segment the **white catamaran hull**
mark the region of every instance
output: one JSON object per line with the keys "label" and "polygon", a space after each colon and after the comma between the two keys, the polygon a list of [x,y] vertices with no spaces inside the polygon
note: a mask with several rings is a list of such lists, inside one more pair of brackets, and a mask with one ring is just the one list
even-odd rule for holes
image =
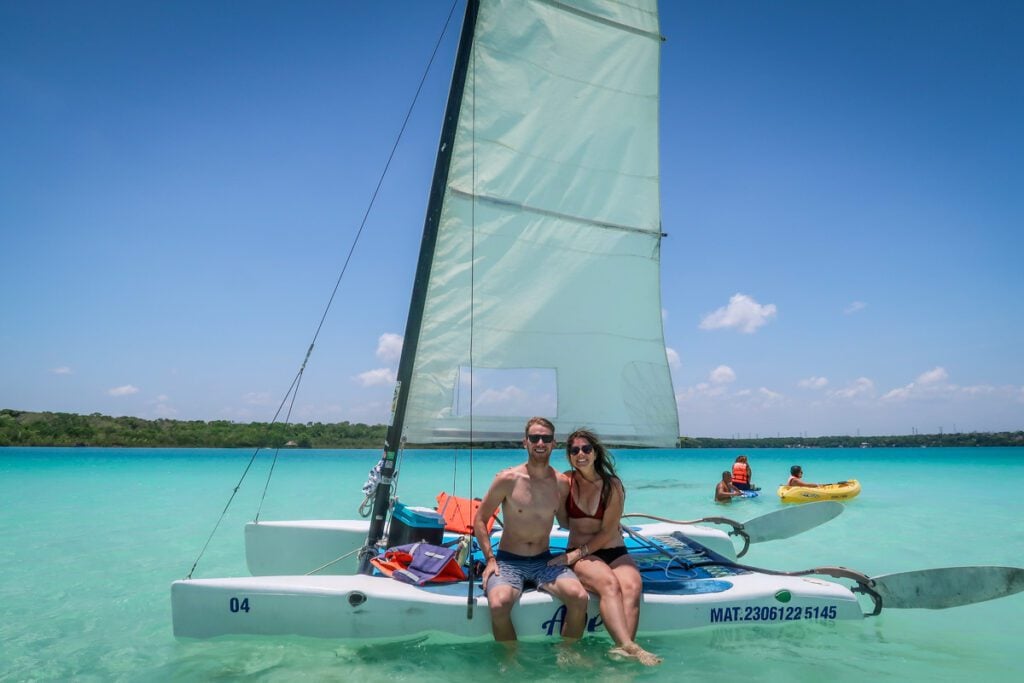
{"label": "white catamaran hull", "polygon": [[[365,542],[370,522],[363,520],[302,520],[290,521],[251,522],[245,526],[245,539],[247,566],[252,576],[269,576],[306,574],[318,569],[317,574],[332,575],[348,575],[356,572],[357,565],[356,552]],[[630,526],[644,536],[666,535],[679,531],[726,558],[736,560],[736,551],[732,541],[726,532],[710,527],[661,523]],[[553,528],[551,537],[553,547],[564,546],[567,530]],[[492,542],[496,545],[501,530],[495,532]],[[455,539],[455,535],[446,535],[446,541]]]}
{"label": "white catamaran hull", "polygon": [[[490,638],[491,628],[486,599],[475,584],[473,619],[467,619],[467,585],[463,583],[418,587],[381,576],[354,575],[350,576],[290,576],[181,580],[172,585],[173,626],[175,637],[198,638],[238,635],[281,636],[288,635],[357,640],[397,639],[438,632],[462,638]],[[682,580],[662,594],[645,593],[641,610],[640,633],[645,634],[667,633],[709,626],[862,619],[863,612],[854,595],[840,584],[814,579],[746,573],[722,579]],[[520,638],[558,637],[564,614],[563,605],[544,592],[526,591],[512,614]],[[592,597],[588,615],[588,632],[603,631],[596,598]]]}

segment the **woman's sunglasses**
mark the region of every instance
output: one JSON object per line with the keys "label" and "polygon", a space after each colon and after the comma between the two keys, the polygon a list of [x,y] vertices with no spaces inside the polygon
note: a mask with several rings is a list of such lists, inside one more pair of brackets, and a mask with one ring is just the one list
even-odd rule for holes
{"label": "woman's sunglasses", "polygon": [[581,450],[585,454],[591,454],[593,450],[593,446],[589,445],[582,446],[573,446],[570,450],[570,454],[574,456],[579,454]]}
{"label": "woman's sunglasses", "polygon": [[554,439],[553,435],[531,434],[527,436],[530,443],[536,444],[540,442],[547,444],[552,443]]}

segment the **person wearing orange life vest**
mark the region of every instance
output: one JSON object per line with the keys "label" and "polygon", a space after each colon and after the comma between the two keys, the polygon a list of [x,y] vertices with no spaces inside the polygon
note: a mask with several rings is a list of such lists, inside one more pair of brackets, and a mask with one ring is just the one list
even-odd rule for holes
{"label": "person wearing orange life vest", "polygon": [[756,491],[760,489],[752,484],[752,471],[749,465],[747,455],[739,455],[736,459],[732,468],[732,484],[737,488],[744,491]]}

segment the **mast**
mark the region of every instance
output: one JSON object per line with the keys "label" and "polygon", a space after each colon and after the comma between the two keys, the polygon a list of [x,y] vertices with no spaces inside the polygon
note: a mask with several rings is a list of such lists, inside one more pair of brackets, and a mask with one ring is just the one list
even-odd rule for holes
{"label": "mast", "polygon": [[384,534],[392,481],[396,467],[397,453],[401,440],[412,372],[417,348],[445,190],[447,182],[471,52],[479,4],[479,0],[467,0],[466,11],[454,68],[438,150],[423,232],[398,371],[391,420],[386,433],[379,480],[375,490],[367,539],[359,555],[358,572],[364,574],[371,573],[370,559],[376,554],[376,546]]}

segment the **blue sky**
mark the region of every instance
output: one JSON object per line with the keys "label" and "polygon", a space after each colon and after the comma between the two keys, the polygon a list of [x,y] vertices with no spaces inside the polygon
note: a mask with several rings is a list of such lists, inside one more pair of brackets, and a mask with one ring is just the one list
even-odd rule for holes
{"label": "blue sky", "polygon": [[[1017,34],[1024,6],[1003,2],[664,2],[662,6],[662,117],[663,310],[683,434],[704,436],[876,434],[1024,429],[1024,282],[1020,265],[1024,244],[1024,47]],[[0,3],[0,407],[186,419],[269,420],[300,364],[450,6],[447,2],[96,2]],[[384,422],[406,310],[457,30],[444,43],[306,372],[293,420]]]}

